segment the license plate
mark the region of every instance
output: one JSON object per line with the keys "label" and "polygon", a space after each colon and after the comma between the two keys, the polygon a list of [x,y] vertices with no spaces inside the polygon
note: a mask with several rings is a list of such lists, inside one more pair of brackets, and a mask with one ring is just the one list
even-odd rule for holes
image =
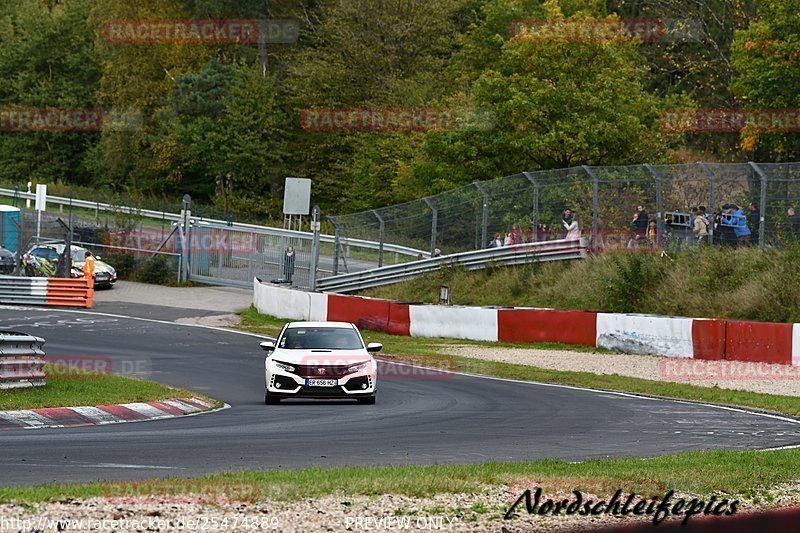
{"label": "license plate", "polygon": [[319,379],[306,379],[306,386],[323,387],[333,387],[337,385],[337,380]]}

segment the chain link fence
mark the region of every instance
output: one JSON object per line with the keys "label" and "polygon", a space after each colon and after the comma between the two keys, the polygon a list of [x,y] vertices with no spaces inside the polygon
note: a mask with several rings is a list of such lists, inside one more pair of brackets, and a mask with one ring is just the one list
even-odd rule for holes
{"label": "chain link fence", "polygon": [[[358,213],[329,217],[339,231],[340,239],[354,238],[402,245],[444,255],[489,247],[496,238],[505,243],[535,242],[566,237],[567,230],[562,221],[568,208],[594,252],[638,248],[672,249],[701,242],[693,230],[698,208],[704,207],[710,235],[704,242],[722,245],[779,246],[800,236],[800,220],[791,210],[800,205],[800,163],[746,163],[728,164],[699,162],[695,164],[585,167],[528,172],[476,183],[410,202]],[[377,266],[411,259],[384,254],[382,258],[362,257]],[[633,222],[639,215],[639,205],[644,213],[644,224],[638,226]],[[740,238],[744,227],[751,233],[749,240]]]}

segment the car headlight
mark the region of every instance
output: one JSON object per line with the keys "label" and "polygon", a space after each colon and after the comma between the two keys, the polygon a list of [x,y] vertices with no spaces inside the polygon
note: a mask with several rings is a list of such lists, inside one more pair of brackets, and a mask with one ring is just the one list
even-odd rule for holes
{"label": "car headlight", "polygon": [[274,365],[280,370],[287,372],[292,373],[296,370],[293,366],[283,363],[275,361],[274,360]]}
{"label": "car headlight", "polygon": [[348,367],[347,372],[348,374],[361,372],[362,371],[367,368],[368,363],[366,362],[362,362],[364,363],[359,363]]}
{"label": "car headlight", "polygon": [[116,276],[116,272],[114,268],[109,266],[108,269],[109,274],[112,276]]}

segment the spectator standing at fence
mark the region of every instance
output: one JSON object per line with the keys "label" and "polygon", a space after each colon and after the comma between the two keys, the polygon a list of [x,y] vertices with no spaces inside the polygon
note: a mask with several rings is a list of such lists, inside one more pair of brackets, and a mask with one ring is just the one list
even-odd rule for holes
{"label": "spectator standing at fence", "polygon": [[561,221],[567,232],[565,238],[565,239],[570,240],[578,240],[581,236],[581,232],[578,220],[578,215],[576,214],[570,218],[569,224],[566,220]]}
{"label": "spectator standing at fence", "polygon": [[503,240],[502,235],[500,232],[496,232],[493,239],[490,243],[489,247],[492,248],[498,248],[503,246]]}
{"label": "spectator standing at fence", "polygon": [[789,208],[787,211],[788,218],[787,218],[789,234],[789,240],[797,240],[800,236],[800,217],[798,217],[794,208]]}
{"label": "spectator standing at fence", "polygon": [[[562,227],[567,227],[572,224],[573,218],[573,214],[571,210],[569,209],[565,209],[563,213],[562,220]],[[567,238],[565,232],[564,236],[565,240]]]}
{"label": "spectator standing at fence", "polygon": [[646,236],[648,245],[652,249],[657,248],[658,240],[658,233],[657,224],[656,220],[651,220],[648,225]]}
{"label": "spectator standing at fence", "polygon": [[295,252],[293,246],[288,246],[285,253],[284,264],[284,280],[291,283],[295,268]]}
{"label": "spectator standing at fence", "polygon": [[723,204],[715,216],[715,231],[719,236],[719,243],[724,246],[736,246],[737,241],[735,232],[733,226],[733,222],[731,214],[731,206],[728,204]]}
{"label": "spectator standing at fence", "polygon": [[760,213],[758,205],[752,202],[748,203],[748,213],[746,216],[746,223],[752,234],[751,240],[754,244],[758,244],[760,224]]}
{"label": "spectator standing at fence", "polygon": [[631,227],[633,234],[632,238],[628,241],[628,249],[640,245],[644,242],[649,224],[649,217],[643,205],[638,205],[636,213],[633,215]]}
{"label": "spectator standing at fence", "polygon": [[732,220],[734,227],[734,231],[737,241],[738,247],[750,247],[751,231],[748,227],[746,217],[742,208],[735,204],[731,205],[732,216]]}
{"label": "spectator standing at fence", "polygon": [[[701,206],[703,212],[697,210],[693,221],[692,230],[697,244],[704,244],[708,243],[709,230],[709,223],[704,213],[705,209]],[[692,211],[695,211],[694,207]]]}
{"label": "spectator standing at fence", "polygon": [[524,241],[523,237],[523,233],[520,226],[515,223],[512,227],[511,231],[512,239],[512,244],[522,244]]}

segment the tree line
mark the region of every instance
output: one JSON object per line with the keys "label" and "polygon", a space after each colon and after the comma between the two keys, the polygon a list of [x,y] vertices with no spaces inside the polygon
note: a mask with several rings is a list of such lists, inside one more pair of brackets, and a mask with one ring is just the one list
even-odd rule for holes
{"label": "tree line", "polygon": [[[345,213],[408,201],[470,183],[519,172],[575,166],[706,161],[788,161],[799,157],[797,127],[690,133],[663,126],[665,114],[674,109],[792,109],[798,107],[800,0],[369,0],[5,0],[0,22],[0,180],[4,183],[42,182],[178,200],[184,192],[221,210],[263,220],[280,218],[283,178],[289,176],[312,178],[314,201],[327,213]],[[108,39],[108,23],[115,21],[260,20],[296,20],[300,31],[295,42],[127,41]],[[123,124],[94,131],[15,131],[2,123],[3,111],[41,108],[118,110]],[[670,30],[652,39],[609,38],[552,38],[553,20],[575,25],[624,21],[656,21]],[[452,113],[448,127],[366,128],[363,121],[388,120],[383,110],[447,110]],[[332,128],[308,128],[301,118],[323,109],[377,112],[372,115],[328,118]],[[335,128],[334,120],[355,120],[361,129]]]}

